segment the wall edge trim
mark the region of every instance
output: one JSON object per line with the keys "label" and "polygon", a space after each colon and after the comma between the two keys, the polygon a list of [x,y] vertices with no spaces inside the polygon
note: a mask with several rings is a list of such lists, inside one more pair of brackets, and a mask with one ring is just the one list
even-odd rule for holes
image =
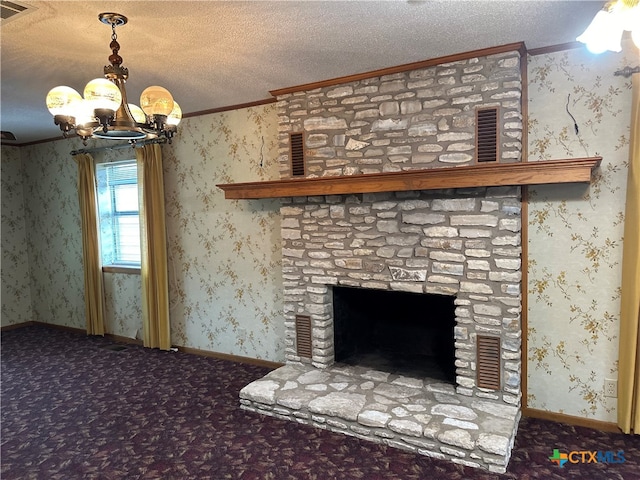
{"label": "wall edge trim", "polygon": [[522,407],[522,415],[526,417],[552,421],[559,423],[589,428],[601,431],[613,433],[623,433],[615,423],[604,421],[569,415],[562,413],[553,412],[526,407]]}

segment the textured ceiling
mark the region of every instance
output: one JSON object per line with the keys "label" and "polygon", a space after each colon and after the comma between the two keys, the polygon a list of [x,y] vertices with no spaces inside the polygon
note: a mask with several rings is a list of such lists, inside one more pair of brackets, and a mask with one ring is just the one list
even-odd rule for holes
{"label": "textured ceiling", "polygon": [[1,22],[1,129],[14,132],[18,144],[58,137],[60,133],[44,104],[47,91],[55,85],[68,85],[81,92],[89,79],[101,76],[109,54],[110,27],[98,22],[98,14],[105,11],[118,12],[128,17],[129,23],[116,29],[125,66],[130,70],[127,91],[130,102],[137,103],[141,91],[149,85],[162,85],[171,91],[185,113],[195,112],[267,99],[272,90],[500,45],[522,41],[530,49],[572,42],[586,27],[604,1],[462,1],[405,0],[387,1],[244,1],[169,1],[28,1],[32,11]]}

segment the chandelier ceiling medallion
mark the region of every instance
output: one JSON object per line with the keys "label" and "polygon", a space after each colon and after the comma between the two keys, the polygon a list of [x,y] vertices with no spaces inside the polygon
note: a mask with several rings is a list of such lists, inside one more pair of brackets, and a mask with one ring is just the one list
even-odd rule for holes
{"label": "chandelier ceiling medallion", "polygon": [[624,31],[631,31],[631,37],[636,47],[640,48],[640,0],[609,0],[604,6],[596,15],[586,30],[576,40],[580,42],[585,43],[588,50],[595,54],[599,54],[606,51],[621,52],[621,41]]}
{"label": "chandelier ceiling medallion", "polygon": [[117,26],[126,25],[128,18],[118,13],[100,13],[98,19],[103,23],[111,26],[112,30],[110,48],[112,53],[108,58],[111,65],[104,66],[104,78],[93,79],[84,87],[84,98],[73,88],[66,86],[57,86],[50,90],[46,98],[46,106],[54,117],[54,123],[59,126],[66,139],[72,130],[82,138],[85,145],[88,138],[98,138],[116,140],[129,140],[132,144],[139,140],[164,137],[170,142],[182,117],[181,108],[168,91],[161,86],[152,86],[145,89],[140,96],[140,107],[128,103],[125,86],[128,75],[128,69],[122,66],[123,59],[118,53],[120,49],[115,30]]}

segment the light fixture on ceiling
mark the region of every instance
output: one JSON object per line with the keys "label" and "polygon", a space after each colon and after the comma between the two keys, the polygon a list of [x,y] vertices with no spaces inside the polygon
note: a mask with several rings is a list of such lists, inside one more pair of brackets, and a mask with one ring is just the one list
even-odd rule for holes
{"label": "light fixture on ceiling", "polygon": [[621,52],[621,40],[624,31],[630,31],[632,40],[639,49],[640,47],[640,0],[610,0],[605,5],[596,15],[585,31],[576,40],[586,44],[587,48],[593,53],[598,54],[606,51]]}
{"label": "light fixture on ceiling", "polygon": [[125,87],[125,83],[128,77],[128,69],[122,66],[123,58],[117,53],[120,49],[115,30],[117,26],[126,25],[128,18],[118,13],[101,13],[98,17],[101,22],[111,26],[112,30],[110,47],[112,54],[108,57],[110,64],[104,67],[104,78],[97,78],[89,82],[84,88],[84,99],[73,87],[59,86],[50,90],[46,98],[46,106],[54,117],[54,123],[59,126],[65,138],[72,130],[82,138],[85,145],[88,138],[93,137],[134,142],[138,140],[161,137],[171,140],[182,117],[181,108],[168,91],[161,86],[150,86],[141,93],[140,102],[141,108],[128,102]]}

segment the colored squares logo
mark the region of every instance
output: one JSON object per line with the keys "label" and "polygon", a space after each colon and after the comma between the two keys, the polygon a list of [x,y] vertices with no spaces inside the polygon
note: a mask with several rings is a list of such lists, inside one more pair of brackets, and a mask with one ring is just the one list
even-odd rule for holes
{"label": "colored squares logo", "polygon": [[552,461],[550,462],[556,463],[561,469],[568,460],[568,455],[565,453],[560,453],[559,449],[554,449],[553,451],[553,455],[548,458]]}

